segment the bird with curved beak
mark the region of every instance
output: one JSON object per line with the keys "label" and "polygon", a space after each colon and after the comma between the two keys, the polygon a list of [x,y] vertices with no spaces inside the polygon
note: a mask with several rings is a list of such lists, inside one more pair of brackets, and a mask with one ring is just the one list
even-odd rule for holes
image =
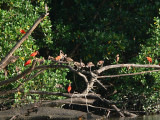
{"label": "bird with curved beak", "polygon": [[71,83],[69,83],[69,85],[67,89],[69,94],[70,94],[71,88],[72,90]]}
{"label": "bird with curved beak", "polygon": [[80,65],[83,69],[85,66],[85,65],[82,61],[82,59],[80,59]]}
{"label": "bird with curved beak", "polygon": [[77,68],[77,70],[80,70],[81,68],[81,64],[78,62],[74,62],[74,64]]}
{"label": "bird with curved beak", "polygon": [[149,64],[152,63],[152,58],[150,57],[146,57],[149,62]]}
{"label": "bird with curved beak", "polygon": [[101,60],[97,62],[97,66],[103,67],[104,62],[105,61]]}
{"label": "bird with curved beak", "polygon": [[90,68],[90,73],[91,71],[91,67],[92,67],[96,66],[91,62],[88,62],[86,66],[88,68]]}
{"label": "bird with curved beak", "polygon": [[120,58],[118,53],[116,56],[116,62],[118,65],[119,58]]}
{"label": "bird with curved beak", "polygon": [[38,54],[40,53],[38,51],[34,51],[36,52],[33,52],[30,56],[34,57]]}

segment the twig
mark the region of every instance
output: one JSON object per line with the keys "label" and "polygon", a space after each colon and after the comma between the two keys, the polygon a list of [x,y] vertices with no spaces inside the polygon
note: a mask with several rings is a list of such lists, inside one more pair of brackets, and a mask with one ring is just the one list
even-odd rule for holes
{"label": "twig", "polygon": [[107,91],[107,89],[100,81],[96,79],[96,82],[99,84]]}

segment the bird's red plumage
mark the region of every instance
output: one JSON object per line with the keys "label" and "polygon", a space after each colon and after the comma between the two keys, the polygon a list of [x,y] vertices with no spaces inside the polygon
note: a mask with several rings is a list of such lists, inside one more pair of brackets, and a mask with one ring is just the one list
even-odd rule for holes
{"label": "bird's red plumage", "polygon": [[148,61],[152,63],[152,58],[150,57],[146,57]]}
{"label": "bird's red plumage", "polygon": [[68,90],[68,92],[69,94],[72,88],[71,87],[71,83],[70,83],[67,90]]}
{"label": "bird's red plumage", "polygon": [[25,31],[21,29],[20,32],[21,34],[25,34],[26,32]]}
{"label": "bird's red plumage", "polygon": [[30,64],[31,63],[31,59],[30,59],[23,65],[25,66]]}
{"label": "bird's red plumage", "polygon": [[34,56],[33,57],[37,55],[38,53],[38,51],[33,52],[30,56]]}
{"label": "bird's red plumage", "polygon": [[57,61],[58,61],[63,58],[60,56],[58,56],[54,59]]}

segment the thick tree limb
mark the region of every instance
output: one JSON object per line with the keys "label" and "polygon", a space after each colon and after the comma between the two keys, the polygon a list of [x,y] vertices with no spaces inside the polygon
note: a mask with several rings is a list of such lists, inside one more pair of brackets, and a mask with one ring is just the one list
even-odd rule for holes
{"label": "thick tree limb", "polygon": [[107,91],[107,88],[102,84],[104,83],[102,83],[98,80],[96,78],[96,82],[100,85]]}
{"label": "thick tree limb", "polygon": [[91,78],[91,79],[85,90],[81,93],[84,94],[88,94],[91,89],[92,89],[94,84],[97,79],[95,78]]}
{"label": "thick tree limb", "polygon": [[49,13],[45,13],[47,14],[42,14],[35,22],[34,24],[27,32],[22,38],[22,39],[18,41],[14,47],[13,47],[5,58],[1,60],[0,65],[0,69],[1,69],[5,68],[6,65],[8,60],[12,55],[15,51],[16,50],[21,46],[21,45],[28,37],[39,24],[43,19],[45,16],[49,15]]}
{"label": "thick tree limb", "polygon": [[[49,107],[53,107],[63,105],[61,104],[85,104],[86,103],[86,99],[84,98],[70,98],[68,99],[64,99],[51,101],[47,102],[43,102],[42,106]],[[94,99],[88,99],[87,103],[89,104],[93,104],[93,102],[97,101]],[[71,103],[71,99],[72,99],[72,103]]]}

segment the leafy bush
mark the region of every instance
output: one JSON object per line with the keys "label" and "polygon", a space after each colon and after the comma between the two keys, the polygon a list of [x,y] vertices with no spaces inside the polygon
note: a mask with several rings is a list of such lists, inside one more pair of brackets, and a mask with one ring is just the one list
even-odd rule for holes
{"label": "leafy bush", "polygon": [[[2,0],[0,3],[0,52],[1,56],[0,60],[5,57],[5,56],[18,41],[18,40],[22,38],[24,34],[19,31],[23,29],[26,33],[41,14],[45,12],[45,7],[44,9],[45,4],[45,0],[37,1],[31,1],[27,0],[27,1],[12,0],[8,1]],[[54,91],[61,91],[65,92],[64,86],[69,82],[66,78],[66,77],[68,70],[66,69],[61,70],[62,69],[54,69],[50,70],[47,70],[43,73],[37,77],[23,84],[22,82],[26,79],[35,74],[38,71],[32,73],[24,78],[17,81],[7,86],[1,87],[1,91],[6,90],[13,89],[17,87],[22,83],[22,87],[24,88],[25,95],[19,92],[12,95],[16,102],[21,102],[19,101],[26,102],[31,101],[35,99],[39,99],[40,95],[33,95],[31,96],[28,92],[29,90],[33,90]],[[7,69],[8,74],[6,78],[4,75],[4,71],[0,71],[0,80],[3,81],[6,79],[10,78],[24,71],[29,65],[24,67],[24,63],[29,59],[31,58],[33,60],[34,58],[29,56],[31,53],[35,51],[39,50],[45,46],[52,46],[53,44],[52,37],[51,22],[48,16],[44,18],[44,19],[31,35],[27,39],[16,51],[13,56],[19,56],[19,59],[13,64],[9,64],[6,69]],[[39,57],[42,58],[43,56],[47,58],[49,56],[44,56],[44,55],[40,50],[40,54]],[[61,84],[62,86],[61,88],[57,87],[56,88],[56,84]],[[48,64],[52,61],[46,61],[45,64]],[[58,98],[53,96],[49,99],[53,99]],[[46,99],[47,97],[48,96],[44,97]],[[17,72],[17,68],[19,69]]]}
{"label": "leafy bush", "polygon": [[[155,109],[152,108],[155,108],[154,104],[158,104],[159,103],[160,85],[160,81],[159,76],[160,78],[160,72],[152,72],[154,73],[150,73],[139,75],[137,75],[129,77],[119,78],[116,83],[118,83],[115,87],[118,92],[119,93],[114,96],[115,98],[113,99],[125,100],[123,101],[128,100],[128,104],[136,105],[140,103],[144,106],[140,108],[142,109],[142,108],[146,110],[146,111],[153,112],[159,111],[159,108]],[[159,46],[160,38],[160,19],[159,17],[155,17],[154,20],[154,24],[152,24],[150,29],[149,30],[148,34],[151,34],[151,37],[147,39],[146,44],[141,44],[141,50],[137,56],[129,61],[130,63],[143,64],[149,64],[146,57],[151,57],[152,59],[152,63],[150,64],[158,65],[159,63],[159,57],[160,51],[159,53],[160,44]],[[132,68],[128,70],[127,68],[123,68],[120,72],[119,70],[119,74],[125,73],[138,72],[150,70],[154,70],[152,68],[148,69],[144,68]],[[140,109],[136,108],[134,108],[138,110]],[[132,106],[133,108],[136,106]]]}

